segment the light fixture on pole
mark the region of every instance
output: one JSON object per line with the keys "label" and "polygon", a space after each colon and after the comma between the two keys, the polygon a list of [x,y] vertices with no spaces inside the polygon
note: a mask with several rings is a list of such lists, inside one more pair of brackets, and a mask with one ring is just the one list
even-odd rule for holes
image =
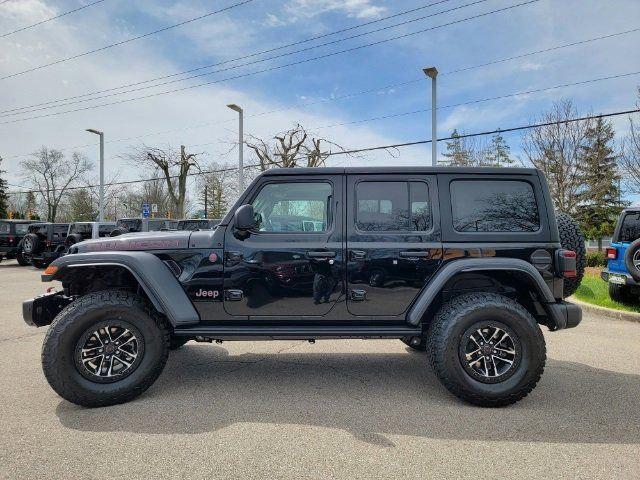
{"label": "light fixture on pole", "polygon": [[437,106],[436,83],[436,78],[439,71],[434,67],[429,67],[422,69],[426,76],[432,79],[432,165],[435,166],[437,165],[437,125],[436,110]]}
{"label": "light fixture on pole", "polygon": [[243,169],[243,109],[239,106],[235,104],[228,104],[227,107],[239,113],[239,135],[238,146],[239,150],[238,169],[238,177],[239,195],[243,195],[242,194],[244,190]]}
{"label": "light fixture on pole", "polygon": [[95,129],[86,129],[87,132],[93,133],[99,135],[100,139],[100,175],[99,198],[99,216],[98,221],[103,222],[104,220],[104,133]]}

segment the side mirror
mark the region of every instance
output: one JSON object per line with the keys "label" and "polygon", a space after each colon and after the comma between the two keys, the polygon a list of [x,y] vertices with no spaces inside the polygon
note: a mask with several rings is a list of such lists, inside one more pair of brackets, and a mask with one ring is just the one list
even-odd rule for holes
{"label": "side mirror", "polygon": [[235,229],[239,231],[244,233],[248,233],[249,231],[257,229],[258,226],[255,218],[255,214],[253,206],[249,204],[246,204],[239,207],[236,211],[234,215],[234,225]]}

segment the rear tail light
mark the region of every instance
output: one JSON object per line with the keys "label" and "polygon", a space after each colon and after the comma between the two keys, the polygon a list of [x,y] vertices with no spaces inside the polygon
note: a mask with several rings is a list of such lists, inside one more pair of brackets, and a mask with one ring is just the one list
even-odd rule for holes
{"label": "rear tail light", "polygon": [[51,246],[51,242],[50,240],[46,240],[45,243],[45,245],[47,248]]}
{"label": "rear tail light", "polygon": [[9,244],[13,244],[14,242],[14,237],[12,236],[8,236],[8,242]]}
{"label": "rear tail light", "polygon": [[562,278],[574,278],[577,276],[576,265],[576,252],[569,250],[558,250],[558,272]]}
{"label": "rear tail light", "polygon": [[606,249],[606,258],[610,260],[616,260],[618,252],[617,253],[617,248],[611,247],[610,247]]}

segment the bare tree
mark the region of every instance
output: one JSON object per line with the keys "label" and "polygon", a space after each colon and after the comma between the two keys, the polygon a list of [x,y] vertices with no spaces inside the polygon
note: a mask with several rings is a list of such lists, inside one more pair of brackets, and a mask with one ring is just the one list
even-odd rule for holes
{"label": "bare tree", "polygon": [[185,216],[185,207],[187,196],[187,179],[192,168],[200,170],[196,158],[196,154],[187,154],[185,146],[182,144],[179,151],[169,146],[165,148],[152,147],[144,146],[135,150],[126,156],[132,164],[137,166],[150,165],[163,177],[166,190],[172,205],[172,211],[176,217],[181,218]]}
{"label": "bare tree", "polygon": [[[627,186],[632,193],[640,194],[640,128],[633,117],[629,117],[630,126],[630,130],[628,134],[624,139],[622,145],[622,159],[621,161]],[[636,104],[640,109],[640,87],[638,87],[638,100]]]}
{"label": "bare tree", "polygon": [[[260,170],[265,171],[272,168],[315,167],[323,166],[332,152],[330,146],[337,147],[340,151],[344,151],[343,147],[326,139],[312,137],[303,126],[298,123],[295,127],[272,137],[272,143],[251,135],[245,142],[248,147],[254,151],[259,161]],[[329,146],[328,150],[323,144]]]}
{"label": "bare tree", "polygon": [[23,178],[27,179],[34,189],[38,191],[45,204],[47,212],[47,221],[55,221],[60,204],[69,187],[71,186],[93,167],[86,157],[77,152],[73,153],[70,159],[65,158],[64,154],[60,151],[43,146],[40,151],[34,153],[31,159],[20,162],[21,173]]}
{"label": "bare tree", "polygon": [[574,215],[579,202],[579,193],[583,185],[583,173],[581,161],[587,132],[591,126],[592,121],[570,122],[565,121],[578,116],[577,110],[570,100],[563,100],[554,104],[550,111],[544,113],[538,122],[542,123],[555,122],[550,125],[529,130],[525,135],[523,141],[523,151],[528,161],[544,173],[549,184],[551,195],[557,210]]}

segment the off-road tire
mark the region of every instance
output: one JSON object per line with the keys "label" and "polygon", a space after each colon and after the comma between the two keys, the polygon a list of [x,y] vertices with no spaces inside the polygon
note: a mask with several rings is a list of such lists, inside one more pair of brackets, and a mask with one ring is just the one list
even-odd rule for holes
{"label": "off-road tire", "polygon": [[180,348],[187,343],[190,339],[191,338],[185,337],[180,337],[172,336],[170,337],[169,350],[172,350],[170,351],[176,350]]}
{"label": "off-road tire", "polygon": [[66,237],[64,244],[68,249],[70,247],[75,244],[82,241],[82,237],[78,234],[71,234]]}
{"label": "off-road tire", "polygon": [[[78,405],[86,407],[100,407],[124,403],[140,395],[151,386],[161,373],[167,361],[169,349],[169,330],[165,319],[154,310],[140,297],[130,292],[114,290],[106,290],[88,294],[76,300],[63,309],[53,321],[45,337],[42,350],[42,364],[45,377],[53,389],[63,398]],[[89,329],[103,321],[112,319],[123,320],[136,327],[144,342],[144,349],[140,363],[129,375],[112,383],[98,383],[87,378],[80,373],[75,362],[75,353],[77,342]]]}
{"label": "off-road tire", "polygon": [[411,339],[414,337],[409,337],[407,338],[402,338],[401,341],[406,345],[412,349],[418,351],[422,352],[426,351],[426,338],[423,337],[420,342],[421,343],[415,344],[415,345],[411,343]]}
{"label": "off-road tire", "polygon": [[631,299],[631,296],[629,291],[629,287],[624,286],[610,283],[608,285],[608,292],[611,299],[618,302],[623,303],[629,303]]}
{"label": "off-road tire", "polygon": [[31,263],[29,259],[23,255],[22,251],[21,251],[17,253],[16,258],[17,261],[20,266],[27,266]]}
{"label": "off-road tire", "polygon": [[640,239],[636,239],[626,248],[624,260],[625,265],[629,274],[633,277],[636,282],[640,282],[640,270],[634,263],[634,257],[640,248]]}
{"label": "off-road tire", "polygon": [[37,254],[40,249],[41,245],[41,239],[37,235],[33,233],[29,233],[23,238],[22,243],[22,251],[29,255]]}
{"label": "off-road tire", "polygon": [[586,265],[586,250],[584,237],[578,225],[569,214],[562,213],[556,213],[556,219],[562,248],[576,252],[576,277],[564,279],[564,297],[572,296],[577,290],[583,278]]}
{"label": "off-road tire", "polygon": [[[491,293],[470,293],[456,297],[443,305],[430,326],[427,337],[427,347],[430,363],[436,375],[445,387],[456,396],[470,403],[485,407],[501,407],[517,402],[531,392],[539,380],[543,372],[546,359],[546,348],[544,338],[536,321],[522,305],[504,296]],[[460,356],[460,343],[464,332],[485,321],[496,321],[505,325],[516,334],[521,348],[519,361],[511,374],[503,381],[492,383],[484,383],[473,378],[464,368]]]}

